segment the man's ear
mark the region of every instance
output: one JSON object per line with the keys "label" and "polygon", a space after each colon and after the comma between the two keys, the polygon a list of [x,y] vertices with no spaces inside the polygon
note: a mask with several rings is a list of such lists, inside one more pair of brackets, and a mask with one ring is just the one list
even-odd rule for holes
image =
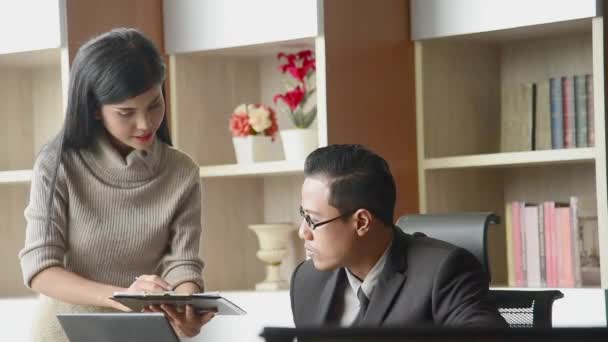
{"label": "man's ear", "polygon": [[358,236],[363,236],[368,233],[374,218],[372,214],[369,210],[365,209],[358,209],[354,214],[356,221],[357,228],[356,231]]}

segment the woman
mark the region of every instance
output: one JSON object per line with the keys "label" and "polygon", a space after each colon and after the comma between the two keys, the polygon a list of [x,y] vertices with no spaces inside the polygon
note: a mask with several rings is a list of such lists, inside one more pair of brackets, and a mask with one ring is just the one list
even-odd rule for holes
{"label": "woman", "polygon": [[[116,29],[92,39],[80,48],[72,64],[65,122],[61,133],[39,152],[34,166],[29,203],[25,211],[27,224],[25,248],[19,253],[25,284],[41,294],[41,308],[35,323],[33,339],[43,341],[68,341],[54,315],[58,313],[80,312],[129,311],[126,307],[110,299],[114,292],[157,292],[171,290],[181,293],[203,292],[202,270],[203,264],[198,255],[200,232],[201,197],[198,167],[188,156],[172,148],[167,123],[163,90],[165,67],[159,52],[151,41],[135,29]],[[193,336],[199,333],[201,327],[213,317],[212,313],[199,315],[189,306],[183,312],[169,306],[152,310],[164,310],[178,336]]]}

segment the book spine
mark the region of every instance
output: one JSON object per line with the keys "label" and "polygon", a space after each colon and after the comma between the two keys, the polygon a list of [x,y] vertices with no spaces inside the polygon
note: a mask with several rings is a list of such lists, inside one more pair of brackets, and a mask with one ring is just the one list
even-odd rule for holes
{"label": "book spine", "polygon": [[505,235],[507,246],[506,245],[507,253],[507,259],[508,281],[508,285],[511,287],[516,287],[517,285],[515,271],[515,248],[513,238],[513,232],[512,219],[513,215],[512,210],[512,202],[507,202],[505,210]]}
{"label": "book spine", "polygon": [[535,113],[536,117],[535,134],[535,138],[536,150],[548,150],[552,148],[551,135],[551,121],[550,98],[550,88],[548,80],[537,84]]}
{"label": "book spine", "polygon": [[511,205],[512,219],[512,235],[514,250],[514,262],[515,276],[516,286],[520,287],[524,286],[523,277],[523,263],[522,259],[523,254],[521,236],[521,225],[520,210],[520,206],[519,202],[514,201]]}
{"label": "book spine", "polygon": [[529,280],[527,274],[528,274],[527,251],[527,245],[526,243],[527,239],[525,219],[525,202],[518,202],[519,212],[520,229],[519,232],[520,236],[519,238],[521,242],[521,252],[522,282],[520,286],[525,287],[529,285]]}
{"label": "book spine", "polygon": [[588,147],[588,128],[587,97],[586,80],[584,75],[574,75],[575,105],[576,131],[576,147]]}
{"label": "book spine", "polygon": [[563,148],[563,120],[562,97],[562,93],[561,80],[558,78],[550,78],[550,102],[551,124],[551,140],[553,149],[559,149]]}
{"label": "book spine", "polygon": [[537,206],[531,205],[527,205],[524,209],[525,231],[526,264],[527,266],[527,286],[532,287],[541,287],[540,268],[540,260],[539,243],[538,239],[539,235],[538,226],[538,210]]}
{"label": "book spine", "polygon": [[575,128],[574,100],[573,81],[568,77],[562,77],[562,107],[563,111],[564,143],[564,148],[572,148],[576,146],[575,141],[575,134],[576,126]]}
{"label": "book spine", "polygon": [[546,262],[545,239],[545,235],[544,212],[544,205],[540,204],[538,207],[538,241],[540,269],[540,287],[546,287],[547,283],[546,272]]}
{"label": "book spine", "polygon": [[544,239],[545,243],[546,275],[547,286],[552,287],[556,286],[555,278],[554,263],[554,249],[553,242],[552,221],[552,217],[553,213],[552,210],[553,202],[546,202],[543,204],[544,210]]}
{"label": "book spine", "polygon": [[571,216],[571,208],[567,207],[568,208],[563,208],[562,214],[563,242],[563,250],[565,254],[565,262],[563,266],[565,273],[565,287],[575,287],[574,272],[574,258],[572,244],[572,231],[573,229],[571,225],[572,221]]}
{"label": "book spine", "polygon": [[588,129],[588,146],[595,146],[595,132],[594,109],[594,98],[593,75],[585,75],[587,94],[587,111],[588,119],[587,117]]}
{"label": "book spine", "polygon": [[529,109],[530,117],[531,121],[529,135],[530,133],[530,150],[536,150],[537,148],[536,136],[535,131],[536,133],[538,123],[536,110],[537,108],[537,84],[533,82],[530,86],[530,101],[528,111]]}
{"label": "book spine", "polygon": [[579,234],[579,221],[578,217],[579,211],[579,201],[577,197],[570,197],[571,219],[571,236],[572,246],[573,264],[574,286],[577,287],[582,287],[582,274],[580,258],[581,252]]}

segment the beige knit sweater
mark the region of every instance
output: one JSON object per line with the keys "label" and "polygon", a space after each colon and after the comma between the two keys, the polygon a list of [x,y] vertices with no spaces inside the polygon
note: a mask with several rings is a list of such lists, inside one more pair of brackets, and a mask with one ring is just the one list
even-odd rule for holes
{"label": "beige knit sweater", "polygon": [[76,151],[71,150],[64,153],[57,180],[51,232],[45,230],[46,206],[55,153],[46,148],[40,153],[34,166],[29,203],[25,211],[27,224],[25,246],[19,254],[25,284],[29,287],[33,277],[41,271],[52,266],[60,266],[90,280],[127,288],[140,274],[157,274],[174,286],[189,280],[203,286],[201,273],[204,266],[198,255],[201,229],[201,194],[198,167],[189,157],[157,139],[148,151],[133,151],[124,158],[114,148],[103,133],[91,149]]}
{"label": "beige knit sweater", "polygon": [[[203,286],[201,275],[203,264],[198,256],[201,227],[201,197],[198,167],[189,157],[156,139],[148,151],[133,151],[124,158],[114,149],[105,135],[101,135],[90,150],[68,151],[64,153],[58,175],[53,212],[52,231],[45,230],[46,204],[56,151],[49,148],[43,149],[35,163],[31,186],[30,201],[25,211],[27,223],[25,247],[19,252],[25,284],[29,287],[33,277],[46,268],[58,265],[93,281],[127,287],[134,281],[134,277],[143,274],[158,274],[174,286],[189,280]],[[69,342],[55,316],[60,313],[107,312],[111,309],[65,303],[41,295],[32,330],[32,342]]]}

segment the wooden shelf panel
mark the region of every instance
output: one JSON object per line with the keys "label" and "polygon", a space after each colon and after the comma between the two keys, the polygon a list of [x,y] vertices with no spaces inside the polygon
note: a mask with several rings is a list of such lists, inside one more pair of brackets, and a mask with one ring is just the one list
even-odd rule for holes
{"label": "wooden shelf panel", "polygon": [[14,171],[0,171],[0,184],[26,183],[31,181],[32,174],[32,170],[16,170]]}
{"label": "wooden shelf panel", "polygon": [[549,164],[591,162],[595,161],[595,148],[577,148],[575,149],[563,149],[557,150],[535,151],[499,153],[472,155],[438,158],[431,158],[423,160],[423,169],[428,170],[455,169],[472,168],[497,167],[530,166]]}
{"label": "wooden shelf panel", "polygon": [[276,161],[247,164],[233,164],[210,166],[205,166],[200,168],[200,177],[203,178],[226,177],[248,177],[263,176],[292,175],[302,173],[304,166],[304,160],[299,161]]}
{"label": "wooden shelf panel", "polygon": [[50,49],[46,49],[14,53],[0,54],[0,67],[23,68],[47,67],[60,65],[61,61],[61,52],[60,48],[52,48]]}

